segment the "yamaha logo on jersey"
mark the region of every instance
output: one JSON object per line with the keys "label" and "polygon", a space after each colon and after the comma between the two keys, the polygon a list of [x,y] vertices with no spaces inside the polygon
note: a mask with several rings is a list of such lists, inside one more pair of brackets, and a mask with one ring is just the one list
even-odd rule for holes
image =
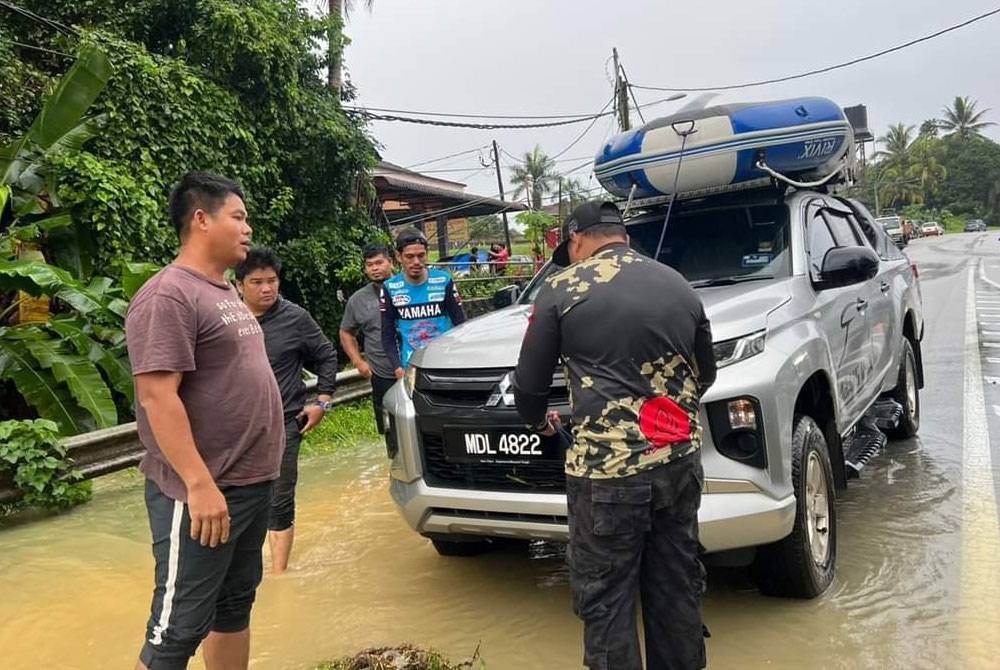
{"label": "yamaha logo on jersey", "polygon": [[421,304],[408,307],[403,307],[398,310],[400,318],[408,320],[421,319],[442,316],[443,312],[442,303],[431,303],[429,304]]}

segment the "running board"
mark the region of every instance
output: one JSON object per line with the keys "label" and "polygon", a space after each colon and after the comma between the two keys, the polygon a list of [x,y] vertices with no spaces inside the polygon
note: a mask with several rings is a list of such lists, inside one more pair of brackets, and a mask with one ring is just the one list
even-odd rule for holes
{"label": "running board", "polygon": [[858,477],[860,472],[887,444],[887,436],[883,431],[890,430],[896,427],[903,414],[903,407],[892,398],[884,398],[875,402],[858,423],[845,446],[844,452],[845,472],[848,479]]}

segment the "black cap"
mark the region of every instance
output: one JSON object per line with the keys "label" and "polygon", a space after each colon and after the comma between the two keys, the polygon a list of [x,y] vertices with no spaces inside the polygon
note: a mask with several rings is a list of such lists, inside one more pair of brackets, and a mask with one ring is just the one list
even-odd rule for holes
{"label": "black cap", "polygon": [[576,232],[580,233],[593,226],[600,225],[621,225],[624,229],[624,223],[618,207],[610,201],[591,201],[580,205],[572,212],[564,224],[562,230],[562,241],[553,252],[552,259],[555,264],[564,267],[571,264],[568,252],[568,246],[570,239],[570,233]]}
{"label": "black cap", "polygon": [[410,228],[402,231],[398,234],[395,240],[395,244],[396,250],[401,252],[405,247],[414,244],[420,244],[426,248],[430,245],[422,232],[414,228]]}

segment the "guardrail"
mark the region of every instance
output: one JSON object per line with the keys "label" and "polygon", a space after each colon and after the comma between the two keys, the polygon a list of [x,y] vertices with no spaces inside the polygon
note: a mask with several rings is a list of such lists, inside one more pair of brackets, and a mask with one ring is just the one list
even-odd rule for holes
{"label": "guardrail", "polygon": [[[144,448],[138,438],[136,422],[126,424],[69,437],[63,440],[75,469],[81,473],[84,479],[90,479],[137,466],[144,452]],[[337,374],[337,386],[333,398],[335,405],[370,395],[371,390],[370,382],[361,376],[355,368]],[[0,503],[15,502],[22,494],[9,483],[3,480],[0,484]],[[307,390],[312,394],[318,381],[314,378],[306,381]]]}

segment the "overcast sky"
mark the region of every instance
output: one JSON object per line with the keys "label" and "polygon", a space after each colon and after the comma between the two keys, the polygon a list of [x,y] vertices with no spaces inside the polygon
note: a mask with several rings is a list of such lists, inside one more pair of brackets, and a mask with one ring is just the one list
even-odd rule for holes
{"label": "overcast sky", "polygon": [[[361,105],[419,111],[524,115],[597,113],[612,95],[610,53],[616,45],[631,83],[654,87],[716,86],[788,75],[855,58],[928,34],[995,8],[992,0],[842,0],[835,2],[776,0],[704,0],[688,3],[666,0],[424,0],[375,0],[374,12],[354,11],[345,30],[353,42],[344,56]],[[934,117],[959,94],[973,97],[981,108],[993,108],[988,120],[1000,121],[1000,14],[906,50],[842,70],[785,83],[723,93],[716,102],[757,101],[811,95],[827,96],[842,106],[867,104],[871,129],[880,136],[890,122],[917,124]],[[549,156],[561,152],[586,129],[586,124],[535,130],[490,130],[450,129],[377,121],[370,126],[386,160],[405,166],[485,145],[495,138],[506,152],[519,156],[539,143]],[[474,154],[415,168],[463,171],[435,175],[465,181],[471,191],[488,196],[497,193],[495,174],[488,168],[470,176],[481,165]],[[565,171],[583,164],[615,129],[610,118],[597,121],[592,130],[562,156],[558,168]],[[687,101],[681,100],[643,110],[647,120],[673,112]],[[666,92],[636,91],[642,105],[668,96]],[[596,186],[588,165],[573,174],[586,185]],[[1000,129],[991,128],[989,136],[1000,138]]]}

